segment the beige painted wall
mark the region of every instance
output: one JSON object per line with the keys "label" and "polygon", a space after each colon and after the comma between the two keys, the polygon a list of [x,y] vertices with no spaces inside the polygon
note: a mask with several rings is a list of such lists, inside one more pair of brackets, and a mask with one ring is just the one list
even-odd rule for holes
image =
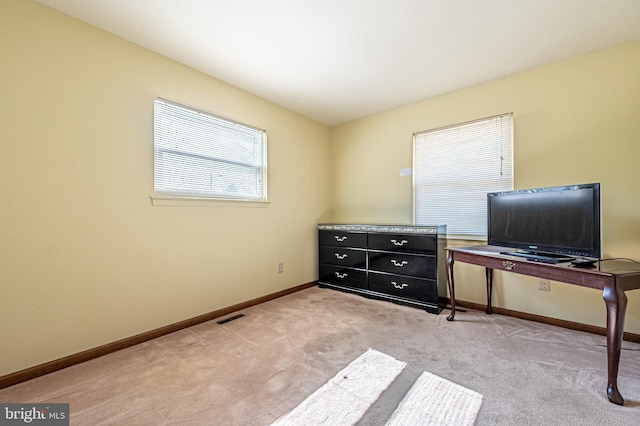
{"label": "beige painted wall", "polygon": [[[329,128],[217,80],[33,2],[21,0],[0,0],[0,343],[0,376],[195,316],[317,279],[316,224],[328,219],[330,204]],[[152,206],[149,196],[153,190],[153,99],[158,96],[196,107],[268,130],[268,175],[269,207],[206,206]],[[277,274],[277,262],[284,262],[284,273]]]}
{"label": "beige painted wall", "polygon": [[[332,129],[332,196],[333,220],[341,222],[412,223],[412,178],[399,176],[399,169],[412,167],[412,133],[508,112],[514,112],[515,188],[524,188],[601,181],[603,214],[603,248],[605,257],[629,257],[640,260],[640,121],[640,41],[564,61],[355,121]],[[605,327],[605,306],[599,291],[553,282],[550,294],[538,291],[536,279],[497,272],[494,305],[509,309]],[[483,268],[460,264],[456,268],[458,299],[479,303],[485,303]],[[640,334],[640,291],[630,292],[625,330]],[[450,245],[468,243],[461,241],[449,241]]]}

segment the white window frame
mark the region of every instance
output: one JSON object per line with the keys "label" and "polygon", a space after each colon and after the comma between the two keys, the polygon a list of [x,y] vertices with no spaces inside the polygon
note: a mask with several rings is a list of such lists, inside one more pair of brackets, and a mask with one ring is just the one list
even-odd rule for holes
{"label": "white window frame", "polygon": [[163,99],[157,97],[154,101],[154,193],[152,199],[154,204],[183,204],[187,202],[229,201],[255,203],[267,203],[267,131],[197,109]]}
{"label": "white window frame", "polygon": [[513,189],[513,113],[499,115],[445,127],[414,133],[414,162],[413,167],[414,221],[415,225],[447,225],[447,237],[454,239],[477,240],[487,240],[487,193]]}

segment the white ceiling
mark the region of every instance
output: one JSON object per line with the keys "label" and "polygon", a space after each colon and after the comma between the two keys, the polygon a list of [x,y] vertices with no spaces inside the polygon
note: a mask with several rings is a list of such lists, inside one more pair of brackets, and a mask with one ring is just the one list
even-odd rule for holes
{"label": "white ceiling", "polygon": [[306,116],[331,126],[577,55],[640,38],[640,0],[178,0],[37,0],[44,4]]}

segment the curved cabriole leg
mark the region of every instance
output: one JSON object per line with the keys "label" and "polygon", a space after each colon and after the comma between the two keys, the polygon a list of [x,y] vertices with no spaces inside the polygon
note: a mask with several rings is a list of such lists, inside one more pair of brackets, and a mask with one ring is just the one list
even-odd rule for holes
{"label": "curved cabriole leg", "polygon": [[453,255],[451,251],[449,251],[446,262],[447,270],[447,281],[450,299],[451,313],[446,319],[449,321],[453,321],[455,317],[455,293],[454,289],[453,266],[454,262]]}
{"label": "curved cabriole leg", "polygon": [[620,406],[624,404],[624,400],[617,387],[617,379],[623,333],[625,313],[626,311],[627,298],[624,292],[616,283],[605,287],[603,294],[607,309],[607,350],[608,372],[608,381],[607,394],[609,401]]}
{"label": "curved cabriole leg", "polygon": [[487,295],[487,303],[486,314],[492,314],[492,288],[493,284],[492,279],[492,275],[493,269],[489,268],[485,268],[486,277]]}

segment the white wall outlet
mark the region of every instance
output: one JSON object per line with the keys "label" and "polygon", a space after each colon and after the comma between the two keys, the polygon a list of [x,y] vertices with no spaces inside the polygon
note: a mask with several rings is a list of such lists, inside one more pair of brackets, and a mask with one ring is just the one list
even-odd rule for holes
{"label": "white wall outlet", "polygon": [[281,262],[279,263],[278,264],[278,273],[283,273],[284,268],[284,264]]}
{"label": "white wall outlet", "polygon": [[550,292],[550,287],[551,283],[550,280],[544,279],[539,279],[538,287],[539,291],[545,291]]}

